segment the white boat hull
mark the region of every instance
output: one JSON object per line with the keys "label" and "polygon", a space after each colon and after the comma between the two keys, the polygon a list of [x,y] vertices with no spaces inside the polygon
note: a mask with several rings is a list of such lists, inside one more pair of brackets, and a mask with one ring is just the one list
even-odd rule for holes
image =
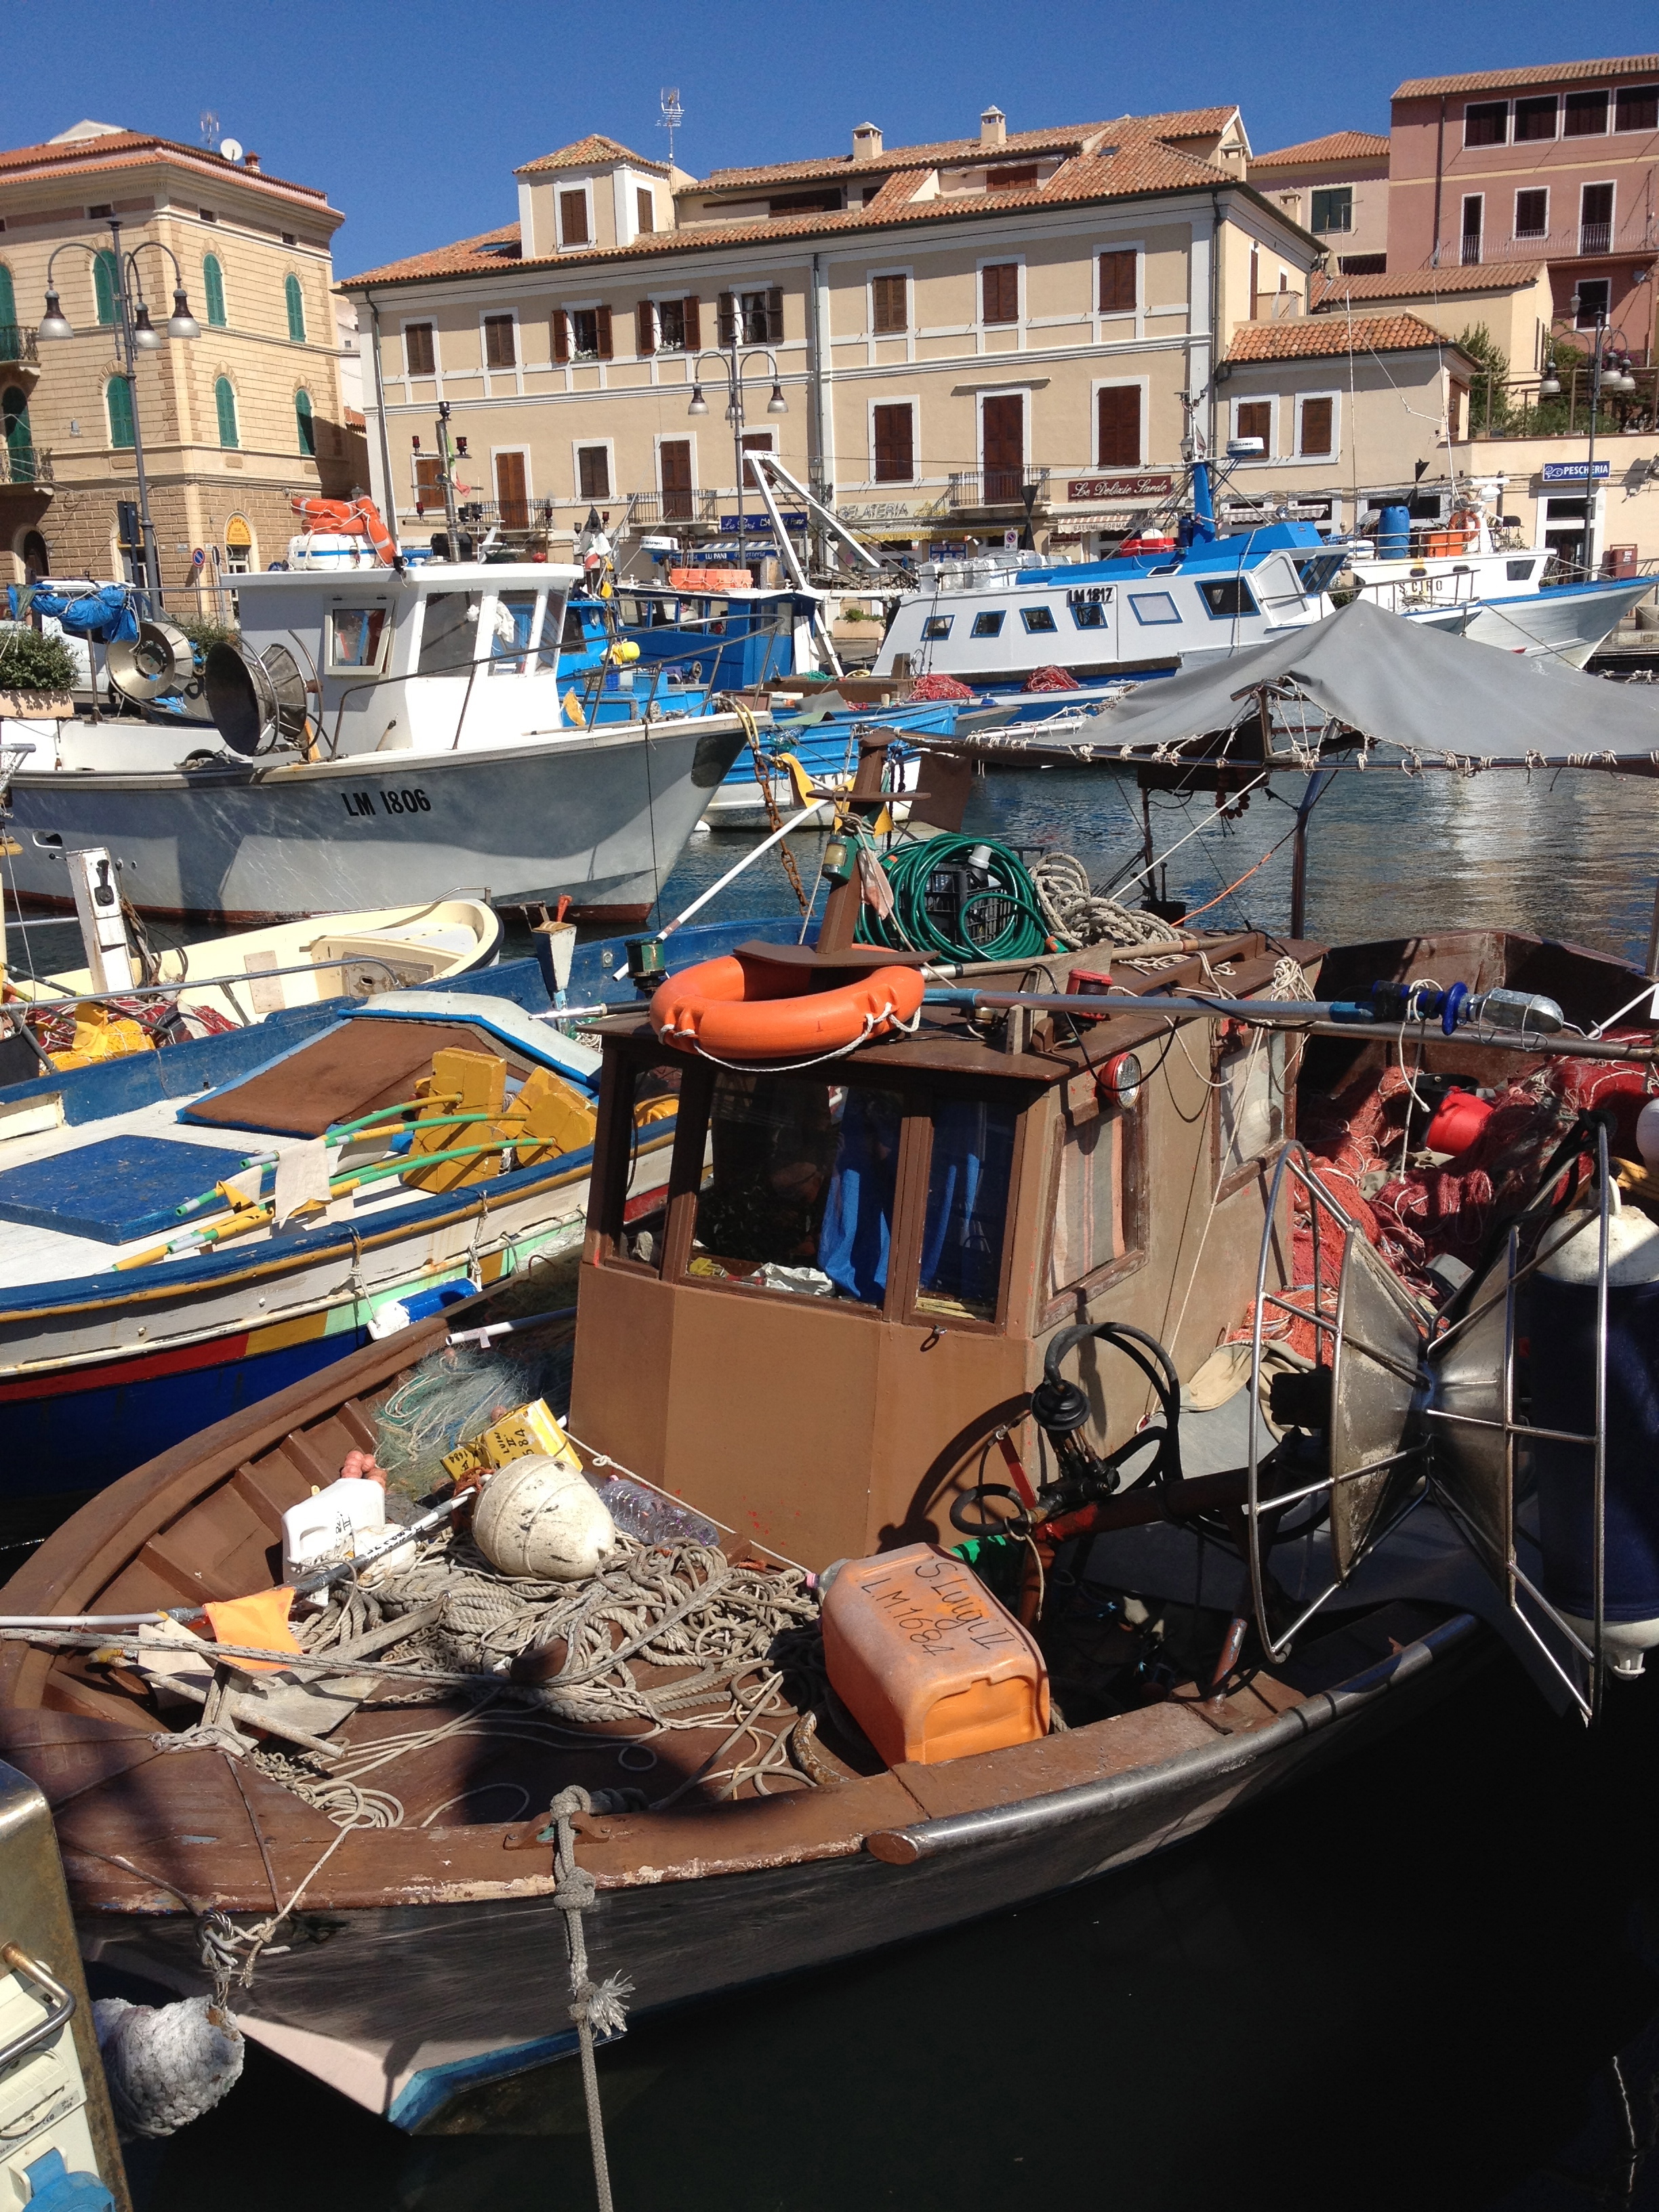
{"label": "white boat hull", "polygon": [[1631,581],[1561,586],[1510,599],[1486,599],[1446,610],[1401,611],[1407,620],[1425,622],[1438,629],[1527,656],[1546,655],[1581,669],[1629,611],[1654,590],[1651,576]]}
{"label": "white boat hull", "polygon": [[437,899],[465,888],[507,903],[550,901],[568,893],[577,910],[593,919],[633,920],[648,907],[743,742],[735,717],[714,716],[472,746],[460,751],[404,750],[307,764],[212,766],[191,771],[34,770],[17,774],[11,789],[12,887],[20,903],[62,910],[73,905],[61,855],[68,848],[103,846],[120,865],[122,892],[140,913],[252,927],[326,912]]}

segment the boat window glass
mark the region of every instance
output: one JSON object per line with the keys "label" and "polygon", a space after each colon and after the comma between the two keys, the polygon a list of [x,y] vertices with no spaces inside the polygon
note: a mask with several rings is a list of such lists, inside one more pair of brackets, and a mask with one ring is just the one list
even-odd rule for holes
{"label": "boat window glass", "polygon": [[383,668],[391,633],[387,609],[383,606],[338,606],[330,610],[327,635],[327,665],[329,672],[377,672]]}
{"label": "boat window glass", "polygon": [[970,635],[974,637],[994,637],[1000,635],[1005,617],[1002,611],[980,612],[975,617]]}
{"label": "boat window glass", "polygon": [[465,670],[475,658],[482,594],[475,592],[433,592],[425,597],[422,626],[416,673],[424,676]]}
{"label": "boat window glass", "polygon": [[617,1248],[621,1257],[659,1268],[666,1212],[667,1178],[684,1066],[666,1062],[638,1067],[633,1075],[628,1111],[631,1128],[621,1202]]}
{"label": "boat window glass", "polygon": [[922,626],[922,636],[925,641],[948,639],[951,630],[954,617],[947,616],[934,616],[925,618]]}
{"label": "boat window glass", "polygon": [[1123,1116],[1121,1113],[1101,1114],[1065,1127],[1055,1208],[1049,1243],[1049,1297],[1053,1297],[1123,1255],[1126,1249],[1123,1200]]}
{"label": "boat window glass", "polygon": [[969,1099],[941,1103],[933,1113],[927,1200],[915,1310],[921,1314],[994,1320],[998,1302],[1017,1117],[1012,1106]]}
{"label": "boat window glass", "polygon": [[1278,1144],[1285,1134],[1285,1036],[1257,1030],[1243,1043],[1223,1048],[1218,1057],[1213,1090],[1217,1103],[1217,1181],[1224,1182]]}
{"label": "boat window glass", "polygon": [[1069,609],[1074,626],[1081,629],[1099,629],[1106,627],[1106,610],[1104,605],[1098,602],[1072,603]]}
{"label": "boat window glass", "polygon": [[1020,610],[1024,629],[1028,634],[1053,633],[1057,628],[1051,608],[1047,604],[1024,607]]}
{"label": "boat window glass", "polygon": [[493,675],[524,673],[529,663],[527,656],[536,640],[538,596],[533,592],[502,592],[497,599],[493,622],[493,648],[491,672]]}
{"label": "boat window glass", "polygon": [[1130,603],[1138,622],[1145,625],[1162,624],[1180,623],[1181,617],[1173,598],[1168,592],[1130,593]]}
{"label": "boat window glass", "polygon": [[1530,559],[1510,559],[1506,563],[1506,576],[1509,580],[1522,581],[1529,580],[1534,571],[1534,562]]}
{"label": "boat window glass", "polygon": [[1248,586],[1242,578],[1234,577],[1201,583],[1200,586],[1200,593],[1212,616],[1218,617],[1255,615],[1259,610]]}
{"label": "boat window glass", "polygon": [[1324,554],[1292,562],[1305,591],[1316,594],[1328,590],[1345,564],[1346,556],[1342,554]]}
{"label": "boat window glass", "polygon": [[591,602],[586,609],[574,601],[567,603],[564,613],[562,641],[563,649],[567,651],[580,651],[589,642],[585,617],[597,612]]}
{"label": "boat window glass", "polygon": [[902,1115],[898,1095],[861,1085],[849,1086],[814,1078],[722,1071],[716,1076],[689,1272],[694,1279],[880,1304],[885,1287]]}

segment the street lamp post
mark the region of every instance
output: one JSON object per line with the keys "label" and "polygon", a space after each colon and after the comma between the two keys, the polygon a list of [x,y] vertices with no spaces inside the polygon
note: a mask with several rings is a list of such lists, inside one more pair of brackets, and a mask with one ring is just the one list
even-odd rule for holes
{"label": "street lamp post", "polygon": [[[1587,461],[1585,559],[1586,575],[1594,576],[1595,570],[1595,520],[1597,511],[1597,494],[1594,471],[1595,434],[1602,387],[1624,394],[1634,390],[1634,381],[1617,347],[1610,362],[1606,356],[1607,319],[1606,305],[1599,300],[1594,310],[1594,341],[1590,365],[1590,398]],[[1576,325],[1580,313],[1580,295],[1575,291],[1571,302]],[[1622,331],[1614,331],[1615,338],[1622,338]]]}
{"label": "street lamp post", "polygon": [[702,391],[705,361],[713,361],[724,374],[729,392],[726,416],[732,429],[738,505],[737,523],[739,556],[745,551],[743,435],[745,418],[743,395],[750,362],[763,361],[770,375],[771,389],[765,412],[776,416],[788,413],[781,387],[777,361],[769,348],[754,348],[739,354],[738,336],[735,326],[730,347],[701,352],[694,367],[694,390],[688,412],[693,417],[707,416],[708,410]]}
{"label": "street lamp post", "polygon": [[[142,550],[148,588],[159,607],[162,596],[154,526],[150,514],[136,369],[139,353],[160,350],[167,338],[195,339],[201,332],[190,312],[180,266],[172,249],[158,240],[141,240],[139,247],[122,252],[120,220],[110,219],[114,304],[123,376],[128,390],[139,502]],[[173,306],[163,334],[154,327],[137,265],[137,253],[147,248],[162,252],[172,264],[174,279]],[[88,253],[96,265],[100,250],[78,239],[58,246],[50,258],[46,274],[46,313],[36,335],[43,341],[73,337],[74,327],[64,315],[52,276],[60,252],[73,247]]]}

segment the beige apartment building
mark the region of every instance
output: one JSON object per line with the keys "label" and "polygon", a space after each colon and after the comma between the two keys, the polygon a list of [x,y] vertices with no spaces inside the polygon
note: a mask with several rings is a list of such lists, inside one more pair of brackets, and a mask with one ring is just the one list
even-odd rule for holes
{"label": "beige apartment building", "polygon": [[[657,530],[706,544],[732,533],[737,481],[726,363],[708,356],[735,343],[741,359],[744,444],[766,447],[871,539],[907,549],[1000,535],[1024,522],[1027,495],[1038,544],[1094,551],[1176,486],[1188,418],[1210,449],[1226,436],[1227,411],[1213,370],[1242,323],[1304,315],[1322,242],[1248,180],[1249,141],[1235,106],[1013,132],[994,106],[963,140],[887,149],[876,125],[859,125],[845,155],[691,177],[597,135],[519,168],[516,222],[345,281],[366,341],[365,399],[375,494],[411,545],[442,529],[434,416],[448,403],[468,517],[564,553],[592,504],[631,545]],[[700,377],[706,411],[690,412]]]}
{"label": "beige apartment building", "polygon": [[[362,443],[342,403],[331,240],[343,218],[320,190],[265,173],[255,152],[233,162],[215,151],[88,121],[44,143],[0,153],[0,582],[41,575],[140,576],[134,413],[117,345],[111,218],[118,219],[157,331],[165,328],[178,272],[201,334],[140,355],[137,375],[137,418],[163,586],[179,590],[281,558],[295,527],[290,496],[367,487]],[[73,337],[40,341],[49,264]]]}
{"label": "beige apartment building", "polygon": [[1294,222],[1314,233],[1328,250],[1333,273],[1357,276],[1382,272],[1387,265],[1390,141],[1387,137],[1355,131],[1340,131],[1306,142],[1253,155],[1247,168],[1249,180],[1279,205]]}

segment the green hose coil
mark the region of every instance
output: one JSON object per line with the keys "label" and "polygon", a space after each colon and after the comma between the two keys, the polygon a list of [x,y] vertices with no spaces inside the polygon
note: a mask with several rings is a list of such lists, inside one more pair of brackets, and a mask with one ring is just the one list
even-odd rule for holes
{"label": "green hose coil", "polygon": [[[858,942],[896,950],[912,950],[946,963],[1018,960],[1039,957],[1053,946],[1049,927],[1041,909],[1031,878],[1016,851],[994,839],[970,835],[941,835],[896,847],[880,860],[893,890],[894,911],[884,918],[866,903],[861,907],[855,934]],[[988,850],[990,886],[963,901],[953,934],[927,912],[926,896],[930,878],[939,868],[965,864],[972,853]],[[1000,932],[983,937],[969,934],[975,909],[996,900],[1015,908]]]}

